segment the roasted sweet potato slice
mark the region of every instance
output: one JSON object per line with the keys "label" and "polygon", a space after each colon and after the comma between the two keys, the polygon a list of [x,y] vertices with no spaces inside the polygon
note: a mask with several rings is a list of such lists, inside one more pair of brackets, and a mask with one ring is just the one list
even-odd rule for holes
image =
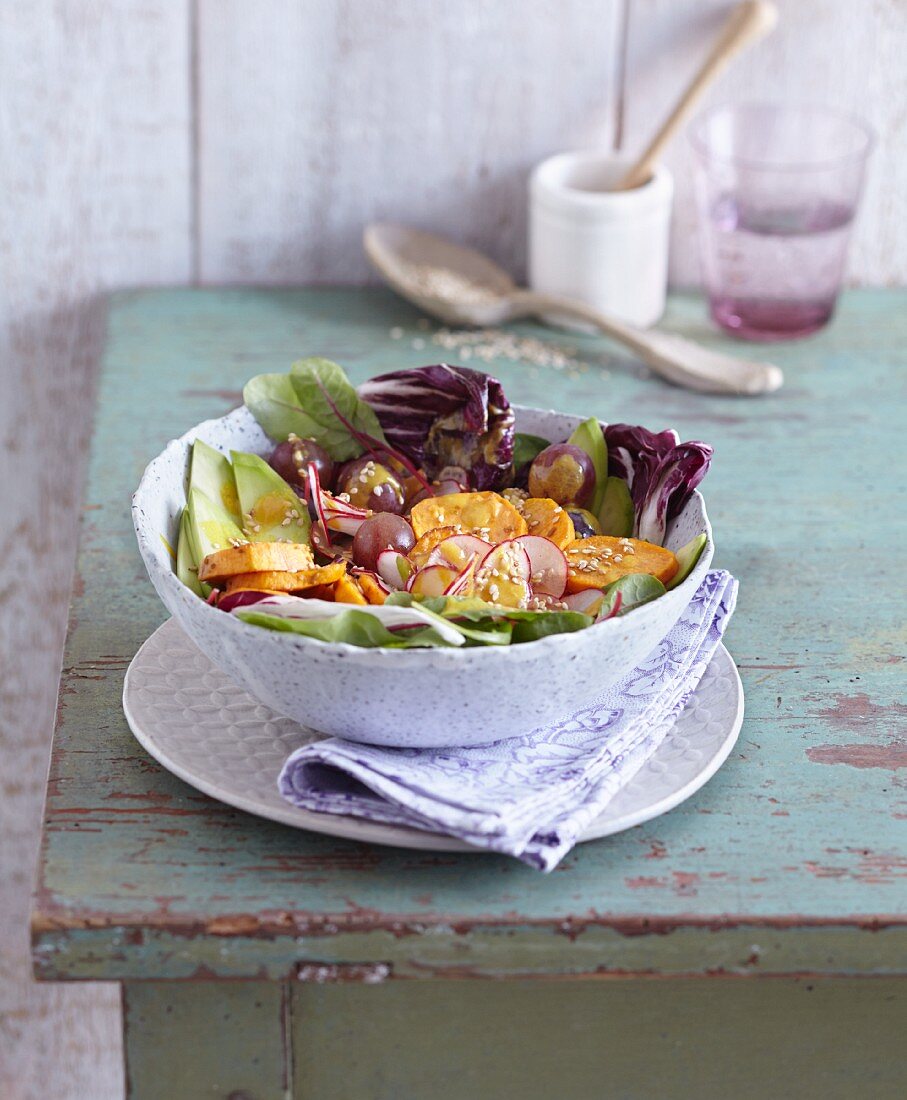
{"label": "roasted sweet potato slice", "polygon": [[652,575],[665,584],[674,576],[678,568],[677,558],[670,550],[641,540],[606,536],[592,536],[585,539],[576,540],[566,547],[565,552],[568,562],[568,577],[567,590],[571,593],[593,588],[603,588],[626,575],[642,573]]}
{"label": "roasted sweet potato slice", "polygon": [[198,572],[199,579],[211,584],[216,584],[232,576],[260,572],[296,572],[310,569],[315,565],[311,549],[306,543],[259,542],[227,547],[207,555],[202,562]]}
{"label": "roasted sweet potato slice", "polygon": [[416,504],[411,511],[411,522],[418,539],[434,528],[453,527],[451,534],[474,534],[490,543],[495,544],[527,533],[527,524],[516,507],[497,493],[491,492],[467,492],[427,498]]}
{"label": "roasted sweet potato slice", "polygon": [[297,571],[263,571],[235,574],[227,579],[225,591],[230,592],[242,589],[282,592],[298,592],[314,588],[318,586],[334,584],[345,575],[346,569],[345,562],[336,562],[326,566]]}
{"label": "roasted sweet potato slice", "polygon": [[434,549],[447,538],[457,534],[456,528],[452,526],[444,526],[427,530],[419,539],[407,555],[414,568],[418,569],[427,564],[427,560]]}
{"label": "roasted sweet potato slice", "polygon": [[566,510],[550,498],[538,498],[530,497],[517,506],[525,519],[528,529],[528,534],[544,537],[555,543],[562,550],[575,540],[576,536],[572,519]]}
{"label": "roasted sweet potato slice", "polygon": [[334,602],[364,605],[369,602],[355,580],[348,575],[343,575],[336,583],[334,587]]}
{"label": "roasted sweet potato slice", "polygon": [[365,572],[357,575],[355,579],[367,602],[373,605],[382,605],[386,600],[388,594],[384,588],[371,573]]}

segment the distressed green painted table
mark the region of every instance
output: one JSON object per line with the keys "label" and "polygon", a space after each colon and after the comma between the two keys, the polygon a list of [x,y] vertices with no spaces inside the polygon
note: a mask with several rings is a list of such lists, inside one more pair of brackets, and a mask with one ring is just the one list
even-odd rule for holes
{"label": "distressed green painted table", "polygon": [[[832,328],[808,342],[770,349],[789,379],[781,394],[753,401],[699,397],[659,383],[591,337],[574,340],[591,369],[573,375],[502,360],[493,365],[513,400],[678,430],[714,442],[717,456],[706,489],[719,547],[717,561],[741,577],[741,599],[728,641],[746,685],[747,716],[737,749],[717,777],[689,802],[651,824],[579,848],[549,877],[502,858],[407,852],[335,841],[263,822],[210,800],[164,772],[133,742],[119,706],[124,669],[140,644],[164,617],[134,547],[127,502],[145,463],[175,434],[236,404],[242,381],[305,354],[325,354],[345,364],[357,381],[379,371],[443,359],[408,307],[380,290],[136,291],[112,299],[52,763],[33,924],[35,973],[44,980],[113,979],[123,982],[129,1095],[142,1100],[191,1097],[420,1098],[902,1097],[907,1086],[903,1054],[907,960],[907,708],[904,704],[904,424],[907,375],[907,292],[851,293]],[[679,297],[672,302],[669,325],[716,344],[698,299]]]}

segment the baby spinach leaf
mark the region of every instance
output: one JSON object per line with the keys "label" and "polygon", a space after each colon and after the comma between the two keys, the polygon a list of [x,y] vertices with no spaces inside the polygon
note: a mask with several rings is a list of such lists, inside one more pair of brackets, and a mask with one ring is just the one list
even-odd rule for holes
{"label": "baby spinach leaf", "polygon": [[[441,613],[446,620],[462,630],[464,621],[471,623],[476,630],[501,630],[506,624],[509,628],[510,640],[513,644],[535,640],[550,634],[573,632],[589,626],[593,621],[591,617],[576,611],[539,611],[481,606],[481,602],[472,598],[435,597],[431,599],[432,610]],[[427,601],[420,601],[420,606],[425,607]]]}
{"label": "baby spinach leaf", "polygon": [[444,646],[448,644],[429,626],[393,633],[371,614],[351,608],[325,619],[298,619],[269,614],[261,611],[237,611],[235,615],[246,622],[273,630],[306,636],[330,643],[344,643],[367,648],[381,647],[406,648],[432,646]]}
{"label": "baby spinach leaf", "polygon": [[253,377],[243,388],[244,403],[264,431],[274,440],[284,442],[292,432],[301,438],[309,438],[318,427],[302,409],[288,374],[269,373]]}
{"label": "baby spinach leaf", "polygon": [[[493,644],[509,644],[511,637],[510,624],[499,617],[488,613],[494,610],[476,610],[475,605],[482,602],[471,598],[461,600],[440,596],[415,599],[410,593],[396,592],[387,597],[386,605],[407,607],[414,606],[430,616],[436,616],[461,633],[468,643],[488,645]],[[467,622],[473,625],[466,626]]]}
{"label": "baby spinach leaf", "polygon": [[631,609],[657,598],[666,592],[665,586],[656,578],[648,574],[632,574],[621,578],[609,586],[605,591],[605,598],[598,615],[600,619],[607,618],[614,608],[620,594],[619,616]]}
{"label": "baby spinach leaf", "polygon": [[251,379],[243,389],[244,402],[263,429],[274,440],[283,441],[292,433],[302,438],[312,439],[324,447],[335,460],[342,461],[359,456],[367,448],[355,437],[358,432],[383,442],[385,437],[374,411],[360,399],[340,366],[326,359],[308,358],[293,364],[290,374],[262,374]]}
{"label": "baby spinach leaf", "polygon": [[377,417],[372,408],[359,398],[356,391],[338,364],[322,358],[308,358],[294,363],[291,369],[290,380],[298,403],[317,428],[305,434],[326,449],[334,460],[342,461],[363,454],[364,446],[356,437],[357,431],[384,443],[385,437]]}
{"label": "baby spinach leaf", "polygon": [[518,612],[516,619],[511,615],[507,616],[513,623],[512,642],[516,644],[535,640],[549,635],[573,632],[584,629],[593,623],[591,616],[575,611],[563,611],[529,612]]}

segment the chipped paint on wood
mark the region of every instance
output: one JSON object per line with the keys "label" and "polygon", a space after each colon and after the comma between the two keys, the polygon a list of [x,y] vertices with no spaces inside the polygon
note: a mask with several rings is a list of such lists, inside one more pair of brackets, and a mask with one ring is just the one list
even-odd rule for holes
{"label": "chipped paint on wood", "polygon": [[861,744],[825,745],[817,746],[807,750],[807,756],[813,763],[834,764],[842,764],[857,768],[880,768],[888,770],[907,768],[907,742],[893,742],[883,745],[865,745]]}
{"label": "chipped paint on wood", "polygon": [[880,725],[888,725],[889,730],[899,727],[907,728],[907,705],[897,702],[881,705],[874,703],[865,692],[859,692],[851,695],[834,693],[832,706],[817,711],[819,717],[827,720],[833,727],[852,731],[871,730]]}
{"label": "chipped paint on wood", "polygon": [[[252,370],[281,369],[310,349],[331,350],[358,382],[378,371],[428,362],[434,350],[387,338],[392,325],[423,341],[414,312],[386,292],[324,289],[147,291],[119,294],[113,301],[86,500],[76,596],[64,664],[33,927],[35,970],[46,978],[289,978],[303,966],[392,966],[393,977],[433,977],[461,969],[476,974],[899,973],[905,971],[905,867],[899,860],[907,791],[887,767],[832,767],[809,753],[845,752],[853,742],[886,752],[897,732],[903,626],[895,603],[874,603],[872,622],[847,547],[859,547],[861,569],[877,590],[897,591],[900,580],[888,546],[902,520],[888,508],[906,371],[907,293],[859,292],[846,296],[835,324],[809,342],[772,348],[788,377],[788,388],[764,402],[701,397],[650,380],[594,337],[570,336],[591,369],[574,377],[507,362],[491,364],[513,400],[645,423],[713,441],[717,457],[706,488],[719,545],[717,562],[739,574],[743,588],[728,644],[742,668],[748,710],[738,746],[721,772],[695,797],[664,817],[621,835],[579,847],[548,877],[501,857],[412,852],[337,841],[267,823],[212,801],[169,775],[141,752],[119,709],[124,666],[165,614],[142,570],[125,505],[145,463],[174,435],[224,408],[220,391],[237,392]],[[680,296],[672,302],[671,327],[717,346],[697,298]],[[814,460],[838,446],[844,421],[862,506],[855,513],[834,464]],[[761,947],[758,966],[748,963],[753,942]]]}

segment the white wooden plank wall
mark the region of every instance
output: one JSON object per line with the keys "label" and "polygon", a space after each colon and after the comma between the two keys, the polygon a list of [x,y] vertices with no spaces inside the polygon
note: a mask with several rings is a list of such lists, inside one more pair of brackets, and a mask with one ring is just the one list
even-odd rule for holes
{"label": "white wooden plank wall", "polygon": [[0,1096],[5,1100],[111,1100],[122,1095],[119,994],[116,985],[37,985],[30,980],[27,923],[60,658],[70,589],[82,465],[89,431],[92,364],[101,335],[95,293],[108,285],[185,280],[189,277],[189,26],[185,4],[174,0],[20,0],[0,4],[0,491],[5,522],[0,527]]}
{"label": "white wooden plank wall", "polygon": [[[548,153],[574,145],[638,148],[706,49],[729,0],[306,0],[21,0],[0,4],[0,480],[6,525],[0,533],[0,1096],[5,1100],[111,1100],[120,1095],[117,993],[109,986],[37,987],[29,979],[25,925],[69,584],[94,361],[102,333],[97,294],[109,286],[153,283],[359,281],[368,275],[357,244],[363,222],[393,217],[445,231],[487,249],[519,275],[524,267],[525,178],[530,165]],[[852,278],[879,286],[907,280],[907,6],[903,0],[780,0],[782,26],[726,75],[710,100],[770,99],[824,101],[854,110],[872,120],[881,137],[852,255]],[[682,284],[697,278],[688,152],[680,140],[667,157],[678,176],[673,275]]]}
{"label": "white wooden plank wall", "polygon": [[242,0],[199,0],[199,145],[200,275],[203,282],[362,281],[369,274],[360,246],[363,221],[392,218],[443,231],[489,249],[509,267],[523,268],[525,252],[524,178],[534,162],[564,146],[591,140],[610,147],[615,119],[621,3],[617,0],[473,0],[451,4],[437,0],[307,0],[269,0],[251,5]]}

